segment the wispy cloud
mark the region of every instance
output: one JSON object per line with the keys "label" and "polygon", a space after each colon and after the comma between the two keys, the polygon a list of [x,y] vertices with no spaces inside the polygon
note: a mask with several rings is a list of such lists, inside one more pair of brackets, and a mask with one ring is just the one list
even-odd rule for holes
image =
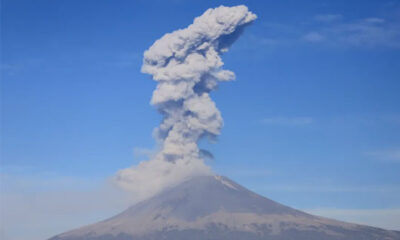
{"label": "wispy cloud", "polygon": [[314,24],[301,38],[309,42],[322,42],[322,40],[327,43],[339,45],[345,45],[361,47],[383,47],[400,48],[400,19],[397,18],[387,19],[375,17],[371,17],[353,20],[346,20],[346,18],[336,15],[316,15],[315,20],[320,23],[324,19],[324,24]]}
{"label": "wispy cloud", "polygon": [[371,17],[372,18],[368,18],[364,19],[365,22],[372,23],[378,23],[376,24],[380,23],[384,23],[385,21],[385,20],[381,18]]}
{"label": "wispy cloud", "polygon": [[137,157],[142,157],[151,158],[155,155],[157,151],[154,149],[145,148],[139,147],[135,147],[133,150],[134,156]]}
{"label": "wispy cloud", "polygon": [[381,161],[395,162],[399,162],[400,164],[400,149],[391,149],[391,150],[373,151],[364,153],[367,155]]}
{"label": "wispy cloud", "polygon": [[323,41],[325,37],[324,36],[317,32],[310,32],[306,34],[303,37],[303,39],[309,42],[318,42]]}
{"label": "wispy cloud", "polygon": [[400,208],[382,209],[347,209],[325,208],[316,208],[312,209],[303,209],[303,211],[313,214],[326,217],[344,221],[366,225],[384,228],[385,229],[400,230]]}
{"label": "wispy cloud", "polygon": [[0,70],[1,74],[4,74],[9,76],[13,76],[21,73],[28,69],[33,68],[43,68],[47,67],[47,64],[45,60],[40,57],[30,57],[28,58],[17,60],[14,62],[2,62],[0,65]]}
{"label": "wispy cloud", "polygon": [[[273,47],[282,46],[297,45],[307,43],[318,44],[326,46],[340,46],[364,48],[400,48],[400,15],[390,13],[394,11],[386,11],[386,14],[375,16],[373,15],[360,18],[352,18],[348,16],[336,13],[319,14],[307,19],[293,23],[267,22],[263,24],[265,31],[258,33],[252,42],[265,46]],[[392,8],[399,9],[397,5]]]}
{"label": "wispy cloud", "polygon": [[340,14],[319,14],[314,17],[314,18],[316,21],[325,22],[331,22],[339,20],[343,18],[344,17]]}
{"label": "wispy cloud", "polygon": [[[347,115],[340,115],[332,116],[328,118],[317,118],[306,116],[289,117],[285,116],[274,116],[268,117],[261,119],[261,123],[267,125],[295,126],[311,125],[316,123],[320,124],[337,125],[346,125],[348,126],[353,125],[369,127],[383,126],[389,126],[398,127],[400,124],[400,115],[392,113],[390,114],[383,114],[377,115],[371,114],[363,115],[359,114]],[[394,150],[393,149],[389,151],[379,151],[379,153],[398,151],[400,149]],[[378,152],[374,152],[370,155],[377,155]]]}
{"label": "wispy cloud", "polygon": [[4,73],[10,75],[14,75],[19,72],[22,68],[22,65],[20,64],[12,64],[2,63],[4,64],[0,64],[0,70],[4,75]]}
{"label": "wispy cloud", "polygon": [[262,119],[262,123],[266,125],[273,125],[292,126],[302,126],[312,124],[314,121],[314,119],[310,117],[270,117]]}
{"label": "wispy cloud", "polygon": [[380,120],[390,124],[400,124],[400,114],[388,114],[390,115],[386,115],[380,116]]}
{"label": "wispy cloud", "polygon": [[400,194],[400,187],[393,185],[364,185],[360,186],[354,185],[355,186],[343,185],[321,185],[315,184],[311,185],[307,184],[267,184],[256,188],[263,191],[286,192],[298,192],[329,193],[381,193]]}

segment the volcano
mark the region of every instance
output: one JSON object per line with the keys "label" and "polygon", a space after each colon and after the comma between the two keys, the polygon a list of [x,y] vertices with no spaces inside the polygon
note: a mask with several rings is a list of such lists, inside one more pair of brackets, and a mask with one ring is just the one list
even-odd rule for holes
{"label": "volcano", "polygon": [[151,198],[134,205],[123,212],[111,218],[98,223],[82,227],[53,237],[48,240],[400,240],[400,232],[338,221],[308,214],[304,212],[285,206],[255,193],[225,177],[217,176],[201,176],[191,178],[176,186],[170,188]]}

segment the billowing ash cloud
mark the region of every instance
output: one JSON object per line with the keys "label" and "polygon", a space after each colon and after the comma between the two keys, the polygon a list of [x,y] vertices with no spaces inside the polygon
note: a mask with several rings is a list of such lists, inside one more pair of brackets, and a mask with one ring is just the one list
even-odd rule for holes
{"label": "billowing ash cloud", "polygon": [[166,34],[152,45],[144,54],[142,72],[152,75],[152,78],[159,83],[153,93],[151,104],[157,107],[164,118],[160,126],[155,130],[154,134],[159,144],[159,151],[151,160],[142,162],[138,165],[119,171],[116,179],[119,185],[137,194],[141,197],[147,197],[157,192],[167,186],[175,184],[187,177],[197,175],[211,174],[211,170],[203,161],[204,155],[213,156],[207,152],[199,149],[197,143],[200,138],[207,136],[214,136],[218,135],[223,124],[223,120],[220,113],[215,104],[211,99],[209,93],[217,87],[218,81],[232,81],[235,77],[233,72],[222,69],[223,63],[220,56],[238,38],[245,27],[256,19],[256,15],[247,10],[247,6],[226,7],[222,6],[214,9],[209,9],[201,16],[196,18],[193,23],[186,28]]}

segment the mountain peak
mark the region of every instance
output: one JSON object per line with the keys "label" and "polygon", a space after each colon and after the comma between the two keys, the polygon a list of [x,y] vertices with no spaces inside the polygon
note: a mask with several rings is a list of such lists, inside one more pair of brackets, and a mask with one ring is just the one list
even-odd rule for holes
{"label": "mountain peak", "polygon": [[266,214],[303,214],[302,212],[289,208],[252,192],[225,177],[219,176],[198,176],[188,179],[180,184],[136,205],[133,206],[123,213],[126,215],[131,215],[143,213],[153,209],[157,209],[164,212],[167,216],[187,221],[192,221],[219,211],[219,210],[228,212],[243,213]]}
{"label": "mountain peak", "polygon": [[176,186],[170,188],[151,198],[134,205],[123,212],[107,220],[56,236],[50,240],[150,240],[163,239],[167,240],[192,239],[229,240],[234,239],[259,240],[268,239],[281,240],[285,239],[308,240],[313,239],[336,240],[354,239],[373,240],[381,239],[390,240],[400,240],[400,232],[390,231],[332,220],[311,215],[283,205],[257,194],[245,188],[226,177],[218,176],[197,176],[186,180]]}

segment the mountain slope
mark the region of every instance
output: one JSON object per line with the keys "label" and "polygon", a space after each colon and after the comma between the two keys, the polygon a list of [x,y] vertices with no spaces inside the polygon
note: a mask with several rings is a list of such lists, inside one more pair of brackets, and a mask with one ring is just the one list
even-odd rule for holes
{"label": "mountain slope", "polygon": [[293,209],[256,194],[224,177],[214,176],[203,176],[190,179],[154,197],[139,203],[129,208],[120,214],[101,222],[64,233],[51,238],[50,240],[182,240],[271,240],[342,240],[346,239],[363,240],[400,240],[400,232],[393,231],[342,222],[315,216]]}

